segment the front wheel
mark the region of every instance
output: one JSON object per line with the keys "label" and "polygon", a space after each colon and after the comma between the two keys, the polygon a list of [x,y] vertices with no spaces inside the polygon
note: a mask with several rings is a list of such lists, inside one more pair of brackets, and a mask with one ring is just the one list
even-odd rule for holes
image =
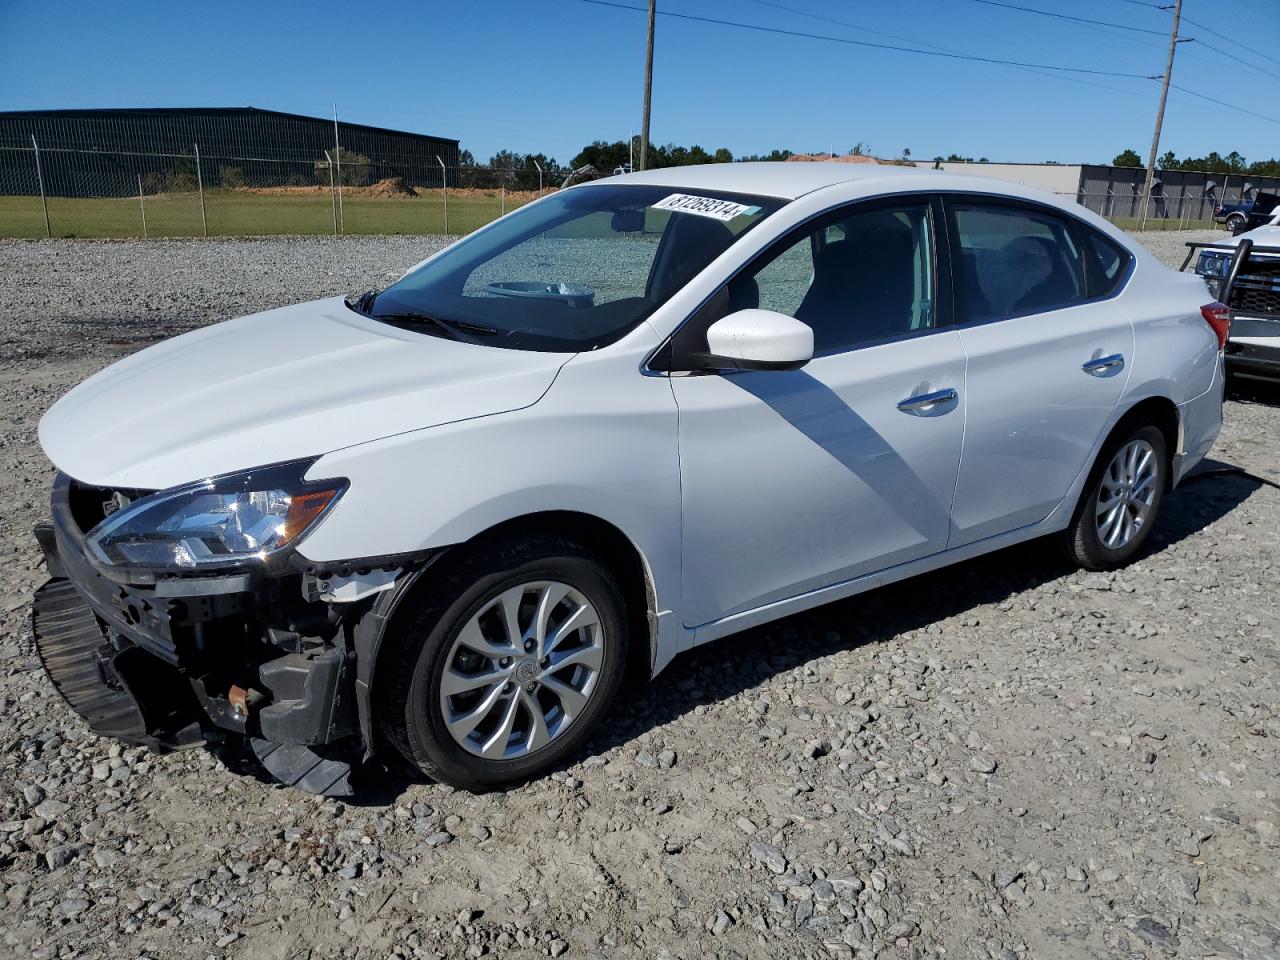
{"label": "front wheel", "polygon": [[1246,231],[1247,225],[1247,219],[1241,216],[1235,216],[1227,218],[1226,225],[1234,237]]}
{"label": "front wheel", "polygon": [[581,745],[619,689],[627,657],[624,602],[616,581],[605,567],[574,544],[550,540],[509,541],[477,552],[394,620],[388,640],[393,652],[386,668],[379,671],[382,728],[409,761],[432,778],[469,790],[492,789],[529,779],[565,761]]}
{"label": "front wheel", "polygon": [[1065,535],[1065,547],[1069,558],[1086,569],[1099,570],[1113,569],[1126,564],[1150,536],[1168,483],[1169,464],[1165,436],[1158,427],[1146,420],[1133,422],[1126,430],[1118,431],[1104,447],[1086,485],[1072,522]]}

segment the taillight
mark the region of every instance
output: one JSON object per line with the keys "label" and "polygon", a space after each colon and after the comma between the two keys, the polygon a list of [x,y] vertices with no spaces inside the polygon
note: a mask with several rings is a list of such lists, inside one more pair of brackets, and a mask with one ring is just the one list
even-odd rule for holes
{"label": "taillight", "polygon": [[1213,330],[1217,338],[1220,350],[1225,348],[1230,332],[1230,312],[1228,307],[1220,302],[1215,302],[1202,306],[1201,311],[1203,317]]}

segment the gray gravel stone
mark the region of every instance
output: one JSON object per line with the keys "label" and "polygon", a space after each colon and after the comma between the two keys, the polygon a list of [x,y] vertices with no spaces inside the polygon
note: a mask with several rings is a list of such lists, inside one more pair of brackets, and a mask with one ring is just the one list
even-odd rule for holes
{"label": "gray gravel stone", "polygon": [[70,805],[64,801],[58,799],[50,798],[38,804],[35,808],[35,812],[38,816],[47,821],[54,822],[58,821],[60,817],[70,809]]}
{"label": "gray gravel stone", "polygon": [[996,770],[998,765],[996,760],[988,756],[982,755],[977,755],[970,758],[970,769],[981,774],[993,774]]}
{"label": "gray gravel stone", "polygon": [[[0,596],[0,853],[0,956],[243,956],[303,941],[318,956],[354,956],[353,924],[386,931],[388,954],[404,959],[482,955],[689,956],[711,932],[720,959],[757,956],[946,957],[1132,956],[1144,952],[1260,960],[1274,953],[1275,904],[1261,878],[1273,873],[1280,757],[1266,746],[1280,739],[1280,615],[1273,600],[1280,555],[1280,495],[1247,477],[1219,472],[1183,482],[1166,496],[1153,540],[1133,565],[1110,574],[1067,571],[1033,542],[687,652],[638,699],[618,702],[588,761],[512,790],[476,796],[390,775],[362,805],[323,802],[255,780],[231,753],[186,752],[161,756],[90,736],[38,670],[27,618],[27,597],[48,576],[29,531],[46,516],[50,470],[35,441],[38,418],[65,389],[151,342],[249,311],[384,284],[440,245],[429,237],[0,244],[0,539],[7,570]],[[1280,407],[1272,393],[1233,391],[1214,460],[1275,479]],[[1175,261],[1187,236],[1147,234],[1142,241]],[[970,767],[972,757],[999,762],[986,774]]]}
{"label": "gray gravel stone", "polygon": [[53,847],[46,851],[44,858],[49,870],[57,870],[72,862],[80,854],[80,847],[76,844],[66,844]]}
{"label": "gray gravel stone", "polygon": [[787,860],[782,851],[773,845],[757,843],[752,845],[750,849],[751,854],[754,859],[763,863],[775,874],[783,874],[787,867]]}
{"label": "gray gravel stone", "polygon": [[91,905],[89,900],[82,898],[75,898],[62,901],[54,908],[54,912],[59,915],[65,917],[70,918],[78,916],[88,910]]}

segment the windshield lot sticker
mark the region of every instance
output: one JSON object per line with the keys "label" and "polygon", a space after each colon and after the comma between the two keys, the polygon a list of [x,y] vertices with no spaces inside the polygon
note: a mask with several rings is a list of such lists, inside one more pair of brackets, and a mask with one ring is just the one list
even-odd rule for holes
{"label": "windshield lot sticker", "polygon": [[708,217],[723,221],[729,221],[742,214],[749,213],[758,208],[739,203],[694,195],[672,194],[652,205],[652,209],[659,209]]}

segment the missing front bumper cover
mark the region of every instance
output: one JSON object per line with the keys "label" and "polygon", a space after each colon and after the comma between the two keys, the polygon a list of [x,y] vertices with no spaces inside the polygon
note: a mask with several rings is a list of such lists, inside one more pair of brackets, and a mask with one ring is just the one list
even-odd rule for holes
{"label": "missing front bumper cover", "polygon": [[[198,579],[167,581],[165,590],[114,583],[103,577],[77,551],[77,538],[47,525],[36,532],[53,578],[38,590],[33,601],[33,630],[39,655],[56,688],[95,733],[162,751],[184,749],[233,733],[249,738],[268,771],[289,785],[338,796],[349,792],[350,765],[341,756],[359,757],[363,745],[359,741],[353,665],[342,623],[324,619],[324,606],[284,612],[271,583],[253,593],[225,590],[227,577],[212,584]],[[313,636],[301,629],[308,622],[323,633]]]}
{"label": "missing front bumper cover", "polygon": [[[51,505],[53,522],[35,529],[52,579],[35,596],[33,622],[41,659],[59,691],[96,733],[159,750],[179,749],[229,737],[244,737],[274,777],[299,788],[339,795],[349,789],[349,780],[334,764],[351,766],[345,758],[371,759],[378,750],[370,693],[379,646],[392,611],[405,591],[444,550],[317,564],[294,555],[260,568],[208,576],[176,575],[162,571],[135,571],[123,580],[95,565],[85,552],[84,527],[98,515],[77,517],[77,484],[61,473],[55,480]],[[95,488],[78,499],[100,507],[101,491]]]}

